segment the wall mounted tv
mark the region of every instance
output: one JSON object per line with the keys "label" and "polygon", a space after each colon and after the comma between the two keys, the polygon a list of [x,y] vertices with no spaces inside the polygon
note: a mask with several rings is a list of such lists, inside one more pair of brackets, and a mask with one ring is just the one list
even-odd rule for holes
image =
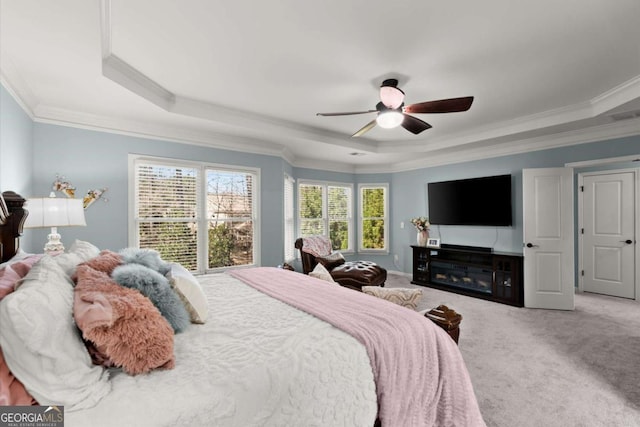
{"label": "wall mounted tv", "polygon": [[506,226],[512,226],[512,218],[511,174],[495,176],[467,179],[428,183],[428,200],[429,220],[431,224],[442,225]]}

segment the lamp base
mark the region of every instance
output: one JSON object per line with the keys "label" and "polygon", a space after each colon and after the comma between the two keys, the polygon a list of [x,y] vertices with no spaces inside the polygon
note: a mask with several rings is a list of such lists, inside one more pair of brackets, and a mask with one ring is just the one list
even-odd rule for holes
{"label": "lamp base", "polygon": [[48,236],[48,241],[44,247],[44,253],[48,255],[56,255],[64,252],[64,247],[61,241],[61,235],[57,233],[57,228],[52,226],[51,232]]}

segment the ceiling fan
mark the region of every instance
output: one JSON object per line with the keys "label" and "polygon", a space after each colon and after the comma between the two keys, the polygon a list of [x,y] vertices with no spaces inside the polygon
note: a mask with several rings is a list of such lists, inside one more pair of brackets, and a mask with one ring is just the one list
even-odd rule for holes
{"label": "ceiling fan", "polygon": [[363,111],[330,113],[317,113],[318,116],[337,116],[363,114],[377,112],[377,117],[352,135],[352,137],[359,137],[377,125],[383,128],[394,128],[400,125],[413,134],[418,134],[432,126],[424,121],[408,114],[440,113],[461,112],[469,109],[473,101],[474,96],[429,101],[404,106],[405,93],[397,87],[398,79],[387,79],[382,82],[380,89],[380,100],[375,109]]}

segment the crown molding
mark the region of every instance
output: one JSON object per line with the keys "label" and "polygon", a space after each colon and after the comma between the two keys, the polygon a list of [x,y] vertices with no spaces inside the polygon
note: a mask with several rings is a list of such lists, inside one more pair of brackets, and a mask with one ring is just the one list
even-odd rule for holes
{"label": "crown molding", "polygon": [[181,143],[225,150],[281,157],[290,162],[295,160],[289,150],[282,146],[257,139],[214,132],[203,132],[168,126],[130,121],[123,119],[78,112],[54,107],[40,106],[36,109],[35,121],[37,122],[84,129],[150,139]]}
{"label": "crown molding", "polygon": [[608,113],[620,106],[637,99],[640,99],[640,74],[631,79],[595,97],[591,101],[595,115],[600,115]]}
{"label": "crown molding", "polygon": [[355,174],[357,168],[355,165],[343,163],[326,161],[306,158],[297,158],[293,164],[291,165],[297,168],[300,168],[316,170],[333,172]]}
{"label": "crown molding", "polygon": [[393,173],[466,162],[504,156],[588,143],[640,135],[640,118],[620,121],[587,128],[574,130],[548,135],[541,135],[533,137],[518,139],[514,139],[487,147],[472,148],[459,152],[440,154],[434,153],[430,154],[426,153],[425,156],[405,162],[398,162],[385,169],[374,166],[360,166],[356,167],[355,173]]}
{"label": "crown molding", "polygon": [[617,157],[603,158],[585,161],[574,162],[566,163],[564,167],[580,168],[584,167],[588,167],[606,164],[617,163],[636,162],[640,162],[640,154],[635,155]]}
{"label": "crown molding", "polygon": [[169,112],[175,103],[176,96],[118,57],[112,53],[102,59],[102,74],[109,79],[163,109]]}
{"label": "crown molding", "polygon": [[28,86],[16,71],[8,58],[3,58],[2,67],[0,70],[0,82],[7,91],[26,114],[34,121],[35,115],[33,110],[34,106],[38,105],[38,101],[31,91]]}

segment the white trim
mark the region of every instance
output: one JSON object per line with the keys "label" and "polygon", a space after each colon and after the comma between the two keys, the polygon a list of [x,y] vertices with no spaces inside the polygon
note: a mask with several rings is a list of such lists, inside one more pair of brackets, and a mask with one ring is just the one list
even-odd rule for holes
{"label": "white trim", "polygon": [[32,107],[37,105],[38,101],[31,91],[29,87],[15,70],[8,59],[4,58],[3,59],[2,69],[0,71],[0,82],[15,101],[30,118],[31,120],[35,120],[35,115]]}
{"label": "white trim", "polygon": [[340,251],[342,254],[351,254],[356,252],[357,243],[354,236],[355,234],[356,221],[354,218],[354,206],[356,197],[354,193],[354,184],[342,182],[307,179],[299,178],[296,187],[296,207],[295,211],[296,225],[296,232],[297,236],[302,237],[301,229],[300,228],[302,220],[300,216],[300,186],[304,185],[315,186],[319,186],[323,187],[323,191],[322,220],[324,224],[325,235],[329,237],[328,195],[328,187],[334,187],[350,188],[350,206],[347,217],[348,225],[348,248]]}
{"label": "white trim", "polygon": [[[296,180],[288,173],[284,171],[283,190],[283,219],[284,243],[283,258],[284,262],[290,262],[296,259],[295,241],[297,229],[296,224]],[[288,224],[288,220],[287,205],[290,202],[285,198],[287,197],[286,188],[287,184],[291,185],[290,201],[292,209],[291,224]],[[292,233],[291,240],[287,242],[287,229],[288,225],[292,226],[291,235]],[[287,249],[291,249],[292,256],[291,258],[287,258]]]}
{"label": "white trim", "polygon": [[566,163],[565,167],[577,168],[595,166],[613,163],[636,162],[640,162],[640,154],[625,156],[597,159],[586,161],[574,162]]}
{"label": "white trim", "polygon": [[634,240],[635,254],[635,301],[640,301],[640,205],[640,167],[636,168],[610,169],[600,171],[586,172],[578,173],[578,181],[577,185],[578,191],[578,223],[577,227],[578,233],[578,241],[579,255],[577,275],[578,277],[578,292],[584,292],[584,278],[581,273],[584,269],[584,235],[578,231],[584,227],[584,193],[578,190],[584,185],[584,180],[585,176],[604,175],[629,172],[634,174],[635,198],[635,204],[634,208],[636,213],[634,226],[635,230]]}

